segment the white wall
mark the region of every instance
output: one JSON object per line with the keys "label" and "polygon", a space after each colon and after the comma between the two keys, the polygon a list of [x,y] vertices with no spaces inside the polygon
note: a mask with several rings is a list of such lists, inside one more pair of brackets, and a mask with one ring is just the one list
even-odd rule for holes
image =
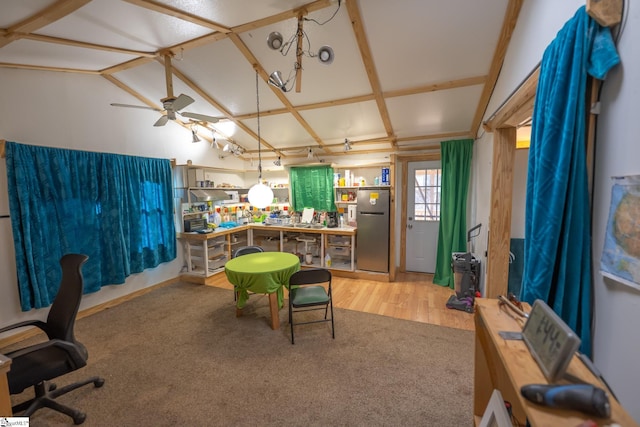
{"label": "white wall", "polygon": [[[636,367],[640,348],[640,292],[602,278],[598,269],[608,211],[612,175],[640,174],[640,148],[636,137],[640,130],[636,106],[640,91],[640,80],[634,77],[640,75],[640,46],[631,42],[640,39],[640,15],[631,7],[624,32],[618,46],[622,64],[610,72],[602,93],[602,112],[598,122],[593,225],[594,298],[595,308],[594,362],[625,408],[636,421],[640,422],[640,407],[636,404],[640,381],[640,370]],[[579,0],[525,0],[498,82],[484,119],[488,119],[538,64],[546,47],[564,24],[585,1]],[[477,205],[473,210],[477,222],[488,223],[489,206],[485,203],[490,200],[492,136],[480,133],[474,154],[474,186],[478,192],[475,196]]]}
{"label": "white wall", "polygon": [[637,104],[640,92],[640,46],[637,42],[640,38],[640,14],[636,2],[630,6],[628,20],[618,44],[621,64],[610,72],[604,84],[601,100],[601,113],[599,117],[596,148],[597,153],[594,186],[593,233],[593,250],[595,301],[595,362],[628,411],[640,422],[640,407],[638,403],[638,392],[640,388],[640,370],[637,365],[640,354],[640,292],[604,278],[599,272],[599,265],[608,214],[612,181],[611,176],[640,174],[640,148],[637,137],[640,131],[640,124],[637,113]]}

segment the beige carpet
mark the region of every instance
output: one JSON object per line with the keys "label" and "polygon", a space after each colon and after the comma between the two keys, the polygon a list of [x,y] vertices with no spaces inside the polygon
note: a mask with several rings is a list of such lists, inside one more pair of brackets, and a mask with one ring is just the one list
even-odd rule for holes
{"label": "beige carpet", "polygon": [[[86,426],[468,426],[472,425],[473,355],[473,332],[465,331],[351,311],[335,309],[336,338],[332,341],[329,324],[304,325],[296,329],[296,345],[290,344],[287,308],[280,311],[281,330],[274,331],[269,328],[268,298],[257,295],[252,296],[242,318],[236,318],[232,291],[193,284],[179,283],[155,290],[133,300],[78,321],[75,335],[89,350],[90,358],[88,366],[58,381],[61,386],[74,379],[97,374],[105,377],[106,384],[97,390],[91,385],[64,396],[60,401],[86,411]],[[73,425],[72,419],[43,408],[31,417],[31,426]],[[27,396],[26,392],[14,398],[14,403]]]}

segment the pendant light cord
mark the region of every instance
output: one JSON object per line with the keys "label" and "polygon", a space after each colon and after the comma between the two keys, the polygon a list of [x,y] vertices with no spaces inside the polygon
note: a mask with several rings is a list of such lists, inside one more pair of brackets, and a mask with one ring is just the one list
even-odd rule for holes
{"label": "pendant light cord", "polygon": [[261,148],[260,125],[260,118],[259,97],[258,82],[259,84],[258,75],[258,70],[256,69],[255,79],[256,81],[256,88],[257,110],[257,121],[258,141],[258,145],[259,163],[258,167],[259,177],[259,183],[261,183],[262,174],[261,155]]}

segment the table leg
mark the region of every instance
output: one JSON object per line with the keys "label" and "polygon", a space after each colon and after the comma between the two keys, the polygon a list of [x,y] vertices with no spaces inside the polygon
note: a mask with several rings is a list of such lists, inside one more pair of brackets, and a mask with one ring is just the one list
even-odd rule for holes
{"label": "table leg", "polygon": [[279,312],[277,292],[269,293],[269,300],[271,319],[271,328],[274,330],[278,330],[280,325],[279,324]]}

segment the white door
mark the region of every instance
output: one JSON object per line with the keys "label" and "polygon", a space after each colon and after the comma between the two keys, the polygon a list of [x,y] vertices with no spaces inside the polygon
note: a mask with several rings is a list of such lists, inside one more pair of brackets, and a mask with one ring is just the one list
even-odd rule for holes
{"label": "white door", "polygon": [[407,169],[408,187],[406,205],[406,271],[434,273],[436,265],[436,254],[438,239],[440,212],[441,190],[441,165],[439,161],[424,161],[420,162],[409,162]]}

